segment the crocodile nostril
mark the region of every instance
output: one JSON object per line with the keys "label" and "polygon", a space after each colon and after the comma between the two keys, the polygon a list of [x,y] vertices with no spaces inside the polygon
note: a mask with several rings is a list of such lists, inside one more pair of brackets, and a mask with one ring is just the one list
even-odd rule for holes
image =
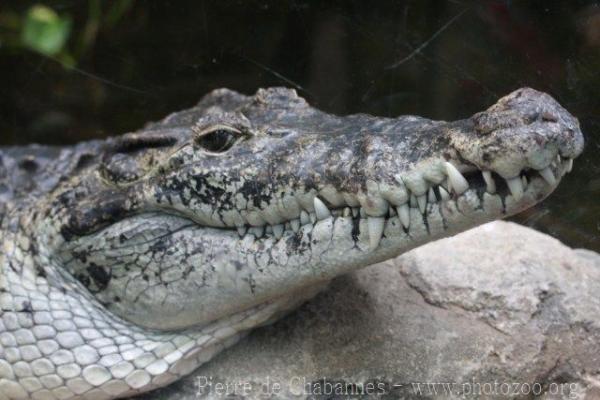
{"label": "crocodile nostril", "polygon": [[532,112],[524,116],[525,123],[528,125],[533,123],[538,120],[540,116],[538,112]]}
{"label": "crocodile nostril", "polygon": [[547,111],[543,111],[545,112],[542,112],[541,117],[542,121],[547,122],[558,122],[558,118],[556,116],[551,113]]}

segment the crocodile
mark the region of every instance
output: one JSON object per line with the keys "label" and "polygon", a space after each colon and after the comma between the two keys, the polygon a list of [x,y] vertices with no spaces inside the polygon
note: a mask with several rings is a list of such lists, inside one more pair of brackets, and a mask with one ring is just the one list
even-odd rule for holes
{"label": "crocodile", "polygon": [[193,107],[124,135],[62,147],[36,145],[0,148],[0,399],[115,399],[137,395],[173,383],[236,342],[252,329],[275,321],[321,291],[334,277],[396,256],[412,248],[495,219],[513,215],[541,201],[555,189],[582,150],[584,140],[577,120],[549,95],[529,88],[515,90],[481,113],[451,123],[412,116],[385,118],[363,114],[335,116],[312,107],[292,89],[268,88],[249,96],[225,89],[214,90]]}

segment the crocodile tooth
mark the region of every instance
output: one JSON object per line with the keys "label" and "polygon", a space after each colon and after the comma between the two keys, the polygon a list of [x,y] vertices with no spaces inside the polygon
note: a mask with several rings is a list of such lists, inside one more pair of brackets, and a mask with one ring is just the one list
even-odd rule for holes
{"label": "crocodile tooth", "polygon": [[344,193],[346,192],[342,193],[342,196],[346,204],[351,207],[356,207],[360,205],[360,203],[356,197],[355,195],[348,193]]}
{"label": "crocodile tooth", "polygon": [[327,207],[318,197],[314,197],[314,206],[317,220],[322,220],[327,218],[331,216],[331,212],[330,211]]}
{"label": "crocodile tooth", "polygon": [[441,197],[442,201],[446,201],[450,200],[450,193],[448,193],[448,191],[441,186],[438,188],[440,191],[440,199]]}
{"label": "crocodile tooth", "polygon": [[554,186],[556,183],[556,179],[553,173],[549,167],[547,167],[543,169],[538,171],[539,173],[543,178],[549,185]]}
{"label": "crocodile tooth", "polygon": [[369,192],[368,194],[360,193],[358,196],[362,209],[370,216],[382,216],[386,214],[388,210],[389,206],[388,202],[377,193],[373,192]]}
{"label": "crocodile tooth", "polygon": [[258,227],[253,227],[249,229],[249,232],[253,234],[256,238],[260,238],[264,235],[265,227],[263,226],[256,226]]}
{"label": "crocodile tooth", "polygon": [[569,173],[572,171],[573,165],[573,160],[574,159],[570,158],[566,161],[566,172]]}
{"label": "crocodile tooth", "polygon": [[294,219],[290,221],[290,225],[293,232],[298,232],[300,227],[300,223],[299,219]]}
{"label": "crocodile tooth", "polygon": [[521,175],[521,179],[523,186],[524,190],[526,190],[528,183],[527,177],[524,174],[522,177]]}
{"label": "crocodile tooth", "polygon": [[396,208],[400,220],[403,226],[408,229],[408,228],[410,224],[410,212],[409,208],[408,203],[404,203]]}
{"label": "crocodile tooth", "polygon": [[370,245],[371,251],[377,248],[382,237],[385,223],[385,218],[381,217],[368,217],[368,227],[369,233]]}
{"label": "crocodile tooth", "polygon": [[245,226],[238,226],[237,229],[238,233],[240,237],[244,237],[247,231],[247,227]]}
{"label": "crocodile tooth", "polygon": [[294,219],[292,218],[297,218],[301,209],[301,206],[296,198],[290,193],[284,192],[280,198],[277,202],[279,209],[280,214],[287,220]]}
{"label": "crocodile tooth", "polygon": [[254,210],[250,211],[246,214],[246,219],[250,225],[255,226],[262,226],[266,224],[266,222],[262,216],[260,215],[258,211]]}
{"label": "crocodile tooth", "polygon": [[439,189],[440,196],[442,200],[443,201],[447,201],[450,199],[450,195],[446,189],[443,188],[445,187],[440,186]]}
{"label": "crocodile tooth", "polygon": [[558,177],[561,178],[567,174],[569,172],[567,171],[568,165],[568,161],[564,160],[566,161],[562,164],[559,164],[559,166],[557,168]]}
{"label": "crocodile tooth", "polygon": [[353,217],[356,218],[360,213],[360,208],[358,207],[353,207],[351,208]]}
{"label": "crocodile tooth", "polygon": [[306,225],[310,223],[310,218],[307,212],[303,210],[300,214],[300,221],[301,225]]}
{"label": "crocodile tooth", "polygon": [[452,191],[451,190],[451,188],[450,184],[449,179],[445,178],[440,184],[440,187],[442,187],[448,192]]}
{"label": "crocodile tooth", "polygon": [[278,239],[280,239],[283,235],[284,229],[284,225],[282,224],[276,224],[278,225],[273,225],[273,228],[272,228],[274,236]]}
{"label": "crocodile tooth", "polygon": [[495,181],[490,171],[482,171],[482,175],[484,180],[486,184],[486,191],[491,194],[493,194],[496,192],[496,188]]}
{"label": "crocodile tooth", "polygon": [[389,217],[392,217],[397,215],[396,211],[394,207],[389,207],[388,213]]}
{"label": "crocodile tooth", "polygon": [[429,185],[423,177],[422,171],[414,171],[402,177],[402,179],[406,187],[409,191],[417,196],[421,195],[426,194]]}
{"label": "crocodile tooth", "polygon": [[428,202],[431,203],[436,203],[437,201],[437,199],[433,189],[433,187],[430,187],[428,191]]}
{"label": "crocodile tooth", "polygon": [[447,174],[449,179],[449,183],[452,188],[455,192],[455,193],[459,195],[465,192],[469,187],[469,185],[467,181],[454,165],[448,162],[445,162],[445,166]]}
{"label": "crocodile tooth", "polygon": [[326,185],[318,194],[325,199],[330,204],[335,207],[340,207],[345,204],[345,200],[342,194],[336,190],[332,185]]}
{"label": "crocodile tooth", "polygon": [[403,184],[397,185],[383,184],[379,184],[380,195],[386,200],[393,205],[397,205],[405,203],[408,199],[408,192],[406,188]]}
{"label": "crocodile tooth", "polygon": [[368,216],[364,208],[362,206],[359,210],[360,219],[361,218],[367,218]]}
{"label": "crocodile tooth", "polygon": [[279,213],[275,206],[270,206],[265,209],[260,210],[260,214],[262,217],[266,222],[266,224],[270,225],[274,225],[281,222],[282,220],[286,220]]}
{"label": "crocodile tooth", "polygon": [[347,207],[345,207],[342,212],[342,216],[344,217],[348,217],[352,216],[352,212],[351,208]]}
{"label": "crocodile tooth", "polygon": [[409,202],[410,206],[411,207],[415,208],[418,207],[418,204],[416,196],[413,193],[412,195],[411,193]]}
{"label": "crocodile tooth", "polygon": [[314,224],[318,220],[316,216],[316,213],[312,212],[309,213],[309,218],[312,224]]}
{"label": "crocodile tooth", "polygon": [[425,195],[421,195],[416,197],[419,209],[423,214],[425,213],[427,204],[427,198]]}
{"label": "crocodile tooth", "polygon": [[521,199],[523,195],[523,184],[520,177],[518,175],[517,177],[506,179],[507,184],[513,197],[517,201]]}
{"label": "crocodile tooth", "polygon": [[273,234],[273,229],[272,225],[266,225],[265,228],[265,233],[268,234]]}

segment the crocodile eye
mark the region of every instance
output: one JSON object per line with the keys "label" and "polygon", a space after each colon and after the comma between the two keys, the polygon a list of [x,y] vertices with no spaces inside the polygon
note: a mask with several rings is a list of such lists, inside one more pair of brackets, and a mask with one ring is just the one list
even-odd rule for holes
{"label": "crocodile eye", "polygon": [[236,129],[230,127],[218,126],[219,127],[214,127],[201,133],[195,140],[196,144],[208,151],[214,153],[223,153],[230,149],[238,140],[244,136],[243,133]]}

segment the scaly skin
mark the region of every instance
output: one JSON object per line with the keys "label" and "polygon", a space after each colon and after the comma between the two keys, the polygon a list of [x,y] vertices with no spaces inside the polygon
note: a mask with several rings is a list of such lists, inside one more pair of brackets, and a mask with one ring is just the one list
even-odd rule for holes
{"label": "scaly skin", "polygon": [[45,147],[5,148],[0,155],[0,399],[111,399],[134,395],[168,384],[187,374],[254,327],[270,322],[320,291],[333,277],[392,257],[424,243],[523,210],[550,194],[584,146],[578,122],[549,96],[531,89],[518,89],[487,110],[462,121],[444,122],[409,116],[391,119],[360,115],[336,117],[310,107],[290,89],[266,89],[250,97],[226,90],[215,90],[192,109],[175,114],[136,133],[61,149]]}

